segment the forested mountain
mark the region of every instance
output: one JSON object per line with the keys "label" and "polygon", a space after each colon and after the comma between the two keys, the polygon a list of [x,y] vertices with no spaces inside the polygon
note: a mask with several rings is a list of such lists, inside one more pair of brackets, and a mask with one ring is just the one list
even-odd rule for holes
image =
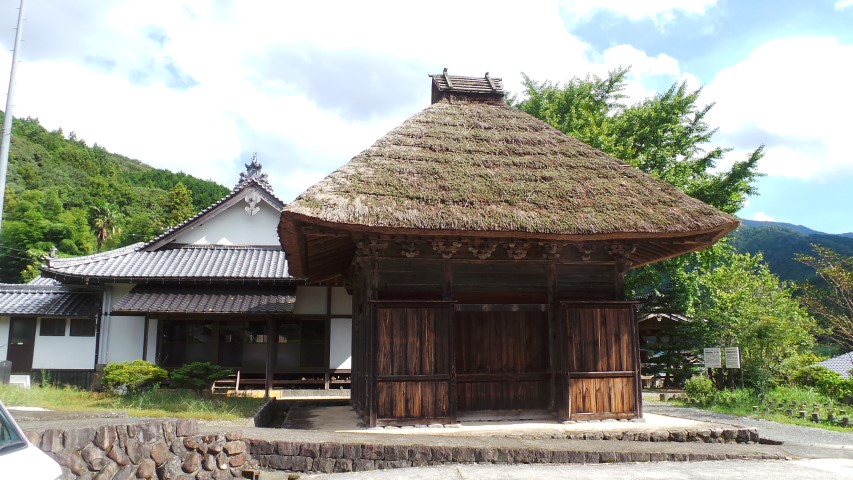
{"label": "forested mountain", "polygon": [[96,252],[99,244],[96,225],[100,225],[104,250],[148,240],[160,234],[165,228],[214,203],[229,192],[226,187],[182,173],[153,168],[138,161],[109,152],[96,144],[89,146],[72,132],[65,136],[62,130],[48,131],[35,119],[14,119],[5,197],[2,233],[0,240],[0,282],[20,282],[38,273],[34,267],[41,263],[40,258],[55,245],[59,255],[82,255]]}
{"label": "forested mountain", "polygon": [[763,222],[742,220],[742,225],[730,235],[732,245],[741,253],[762,253],[772,272],[784,280],[803,281],[815,278],[815,270],[793,259],[798,254],[813,255],[812,244],[823,246],[846,256],[853,256],[853,238],[847,235],[833,235],[815,231],[802,226],[773,222]]}

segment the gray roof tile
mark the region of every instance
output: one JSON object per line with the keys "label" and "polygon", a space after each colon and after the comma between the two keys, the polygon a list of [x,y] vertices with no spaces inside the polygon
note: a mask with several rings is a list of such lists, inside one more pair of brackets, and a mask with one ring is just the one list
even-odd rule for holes
{"label": "gray roof tile", "polygon": [[294,288],[254,287],[184,286],[176,290],[174,286],[152,285],[138,285],[129,294],[121,298],[113,307],[113,314],[164,313],[249,314],[292,313],[295,301],[295,292]]}
{"label": "gray roof tile", "polygon": [[105,280],[135,282],[174,280],[205,281],[228,280],[252,280],[261,281],[290,280],[284,252],[275,247],[261,247],[210,245],[183,245],[178,248],[166,248],[154,251],[145,251],[143,242],[100,254],[66,259],[49,259],[48,265],[42,267],[43,275],[60,279],[78,278],[87,279],[91,283],[99,283]]}
{"label": "gray roof tile", "polygon": [[96,293],[75,291],[64,287],[48,286],[0,284],[0,315],[31,316],[86,317],[96,315],[100,308],[101,302],[99,297]]}
{"label": "gray roof tile", "polygon": [[851,378],[851,369],[853,369],[853,351],[852,351],[815,364],[815,365],[822,366],[839,374],[843,378]]}

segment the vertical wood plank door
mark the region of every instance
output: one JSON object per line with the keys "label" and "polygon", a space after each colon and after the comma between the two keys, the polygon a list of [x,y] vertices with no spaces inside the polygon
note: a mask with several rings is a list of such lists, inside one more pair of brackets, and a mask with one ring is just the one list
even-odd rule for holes
{"label": "vertical wood plank door", "polygon": [[450,364],[449,333],[452,310],[447,306],[408,306],[397,304],[393,305],[377,305],[376,312],[377,341],[376,346],[376,394],[377,422],[384,425],[407,424],[450,423]]}
{"label": "vertical wood plank door", "polygon": [[583,307],[572,305],[563,305],[563,327],[567,334],[565,368],[566,387],[563,391],[568,396],[569,418],[577,420],[589,419],[634,418],[640,415],[640,407],[638,395],[639,368],[636,356],[637,343],[632,306],[626,305]]}
{"label": "vertical wood plank door", "polygon": [[548,312],[530,311],[466,311],[454,313],[454,329],[457,401],[460,418],[527,418],[541,418],[550,405],[548,331]]}

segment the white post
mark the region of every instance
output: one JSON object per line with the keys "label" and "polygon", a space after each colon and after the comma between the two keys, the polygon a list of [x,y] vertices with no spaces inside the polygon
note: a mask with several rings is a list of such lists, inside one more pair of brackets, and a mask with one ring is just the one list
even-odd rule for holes
{"label": "white post", "polygon": [[12,61],[5,113],[2,129],[2,138],[0,138],[0,229],[2,229],[2,217],[4,204],[7,169],[11,137],[13,97],[14,92],[17,55],[20,45],[23,20],[24,4],[24,0],[20,0],[18,19],[14,44]]}

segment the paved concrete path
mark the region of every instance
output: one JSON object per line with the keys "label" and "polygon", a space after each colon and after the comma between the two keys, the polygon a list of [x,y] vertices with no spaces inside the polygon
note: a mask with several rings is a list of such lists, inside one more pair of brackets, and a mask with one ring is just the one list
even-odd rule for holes
{"label": "paved concrete path", "polygon": [[721,423],[745,427],[758,428],[762,440],[780,444],[780,448],[791,456],[802,458],[844,458],[853,459],[853,431],[847,432],[838,432],[818,428],[779,423],[758,418],[742,417],[693,408],[682,407],[660,402],[644,400],[644,410],[650,413],[704,422]]}
{"label": "paved concrete path", "polygon": [[[810,459],[790,461],[743,461],[669,462],[633,464],[559,465],[463,465],[320,475],[306,475],[300,478],[319,480],[490,480],[527,480],[531,479],[554,480],[583,479],[588,480],[638,479],[647,480],[680,480],[684,479],[703,480],[753,480],[757,479],[840,480],[853,478],[853,460],[818,460]],[[274,477],[263,475],[262,480],[286,479],[287,476]]]}

